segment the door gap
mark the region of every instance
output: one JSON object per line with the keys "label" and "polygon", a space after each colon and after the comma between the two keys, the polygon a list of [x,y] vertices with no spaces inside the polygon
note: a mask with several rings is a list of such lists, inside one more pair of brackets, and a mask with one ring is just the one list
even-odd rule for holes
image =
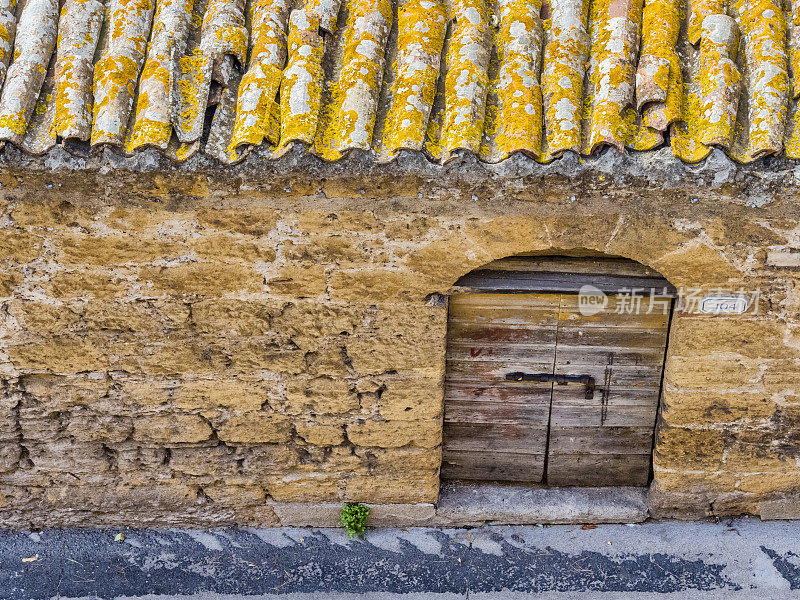
{"label": "door gap", "polygon": [[[542,484],[547,484],[547,474],[549,458],[549,450],[551,431],[551,424],[553,397],[553,392],[555,383],[551,381],[550,400],[548,407],[548,414],[543,462],[542,480]],[[555,375],[557,361],[558,343],[558,339],[560,323],[560,319],[563,295],[559,294],[558,309],[556,315],[556,328],[554,344],[553,366],[551,374]]]}

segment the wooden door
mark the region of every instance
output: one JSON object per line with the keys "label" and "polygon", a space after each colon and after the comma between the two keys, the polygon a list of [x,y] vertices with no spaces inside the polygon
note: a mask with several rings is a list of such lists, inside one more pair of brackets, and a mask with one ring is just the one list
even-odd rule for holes
{"label": "wooden door", "polygon": [[[537,281],[551,294],[514,290],[519,281],[534,289],[537,284],[536,271],[519,269],[521,258],[500,262],[487,278],[470,274],[468,293],[451,295],[448,335],[442,478],[537,483],[561,486],[646,485],[649,479],[654,427],[657,413],[671,305],[666,282],[652,271],[631,261],[623,262],[624,274],[602,273],[609,299],[605,309],[592,315],[579,310],[577,286],[585,281],[597,281],[601,278],[592,272],[611,267],[594,258],[585,264],[570,258],[568,264],[579,272],[560,278],[554,265],[544,264],[545,276]],[[586,385],[576,382],[508,381],[507,374],[517,372],[557,376],[591,376],[596,389],[588,394]],[[666,292],[650,305],[631,306],[614,290],[631,284],[646,289],[649,281],[649,290]],[[489,281],[491,286],[486,292],[480,288],[480,281]],[[531,264],[542,270],[544,260],[537,258]],[[620,259],[612,267],[620,270]]]}
{"label": "wooden door", "polygon": [[468,479],[538,483],[542,481],[553,383],[525,383],[506,380],[506,373],[517,371],[553,373],[560,296],[551,294],[501,294],[479,293],[453,296],[450,300],[442,473],[444,479]]}
{"label": "wooden door", "polygon": [[571,384],[553,386],[547,464],[547,483],[558,486],[643,486],[648,484],[655,422],[658,405],[669,318],[669,299],[656,299],[656,309],[649,313],[643,308],[636,312],[626,313],[625,300],[616,295],[609,295],[607,309],[587,317],[578,309],[578,295],[561,294],[557,333],[555,373],[591,375],[597,384],[591,399],[587,397],[583,386]]}

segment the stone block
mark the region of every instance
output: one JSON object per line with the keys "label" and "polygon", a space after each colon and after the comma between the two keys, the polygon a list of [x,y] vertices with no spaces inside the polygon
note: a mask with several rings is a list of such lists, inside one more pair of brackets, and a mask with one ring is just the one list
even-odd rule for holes
{"label": "stone block", "polygon": [[[306,209],[295,215],[298,230],[303,233],[334,234],[340,234],[344,232],[362,233],[380,231],[380,223],[371,211],[357,211],[345,209],[329,210],[320,210]],[[342,183],[332,178],[322,182],[322,188],[328,198],[340,198],[353,192],[352,188],[346,190],[340,187]]]}
{"label": "stone block", "polygon": [[346,351],[353,369],[359,374],[364,376],[375,375],[395,371],[414,371],[422,375],[436,376],[444,371],[444,338],[436,336],[433,331],[425,338],[402,337],[379,335],[353,337],[346,342]]}
{"label": "stone block", "polygon": [[701,470],[688,472],[681,467],[674,469],[665,469],[655,463],[654,468],[654,481],[662,491],[673,493],[679,493],[694,494],[699,498],[712,494],[718,494],[734,489],[739,479],[737,474],[725,471],[707,471]]}
{"label": "stone block", "polygon": [[347,436],[350,441],[359,446],[386,448],[395,448],[405,446],[415,446],[425,448],[432,448],[437,446],[441,443],[442,423],[440,419],[435,419],[424,421],[367,421],[356,423],[352,423],[347,426]]}
{"label": "stone block", "polygon": [[188,248],[181,243],[165,241],[140,234],[129,235],[117,234],[96,235],[71,233],[61,237],[59,249],[56,254],[56,261],[69,266],[88,265],[113,267],[117,265],[149,263],[159,260],[173,260],[188,253]]}
{"label": "stone block", "polygon": [[439,480],[438,473],[429,471],[417,472],[410,471],[394,477],[379,474],[354,476],[347,479],[344,500],[351,502],[378,503],[432,503],[436,501],[439,489]]}
{"label": "stone block", "polygon": [[[464,228],[465,234],[495,259],[503,258],[525,251],[543,250],[551,248],[552,244],[550,240],[551,232],[544,220],[538,217],[526,216],[498,216],[467,219]],[[480,267],[486,262],[481,255],[475,255],[475,263],[463,266],[461,271],[455,272],[453,281],[473,269]],[[537,202],[541,198],[535,190]]]}
{"label": "stone block", "polygon": [[318,298],[325,293],[327,286],[327,274],[323,265],[290,264],[279,268],[267,281],[270,294],[274,296],[292,298]]}
{"label": "stone block", "polygon": [[261,444],[250,446],[241,446],[237,448],[242,458],[241,472],[262,481],[265,477],[280,473],[286,473],[297,467],[299,460],[297,452],[283,443]]}
{"label": "stone block", "polygon": [[215,503],[225,507],[242,507],[263,504],[266,496],[264,489],[259,486],[228,485],[223,483],[221,484],[207,485],[202,488],[205,495]]}
{"label": "stone block", "polygon": [[36,469],[47,472],[64,474],[71,473],[73,478],[79,475],[97,475],[106,480],[111,464],[108,456],[103,450],[100,443],[88,443],[72,442],[68,440],[49,440],[44,443],[31,443],[26,441],[28,456]]}
{"label": "stone block", "polygon": [[653,261],[648,265],[662,273],[675,287],[724,286],[742,276],[742,272],[726,258],[724,251],[719,248],[714,248],[699,241],[693,241],[686,244],[679,249],[667,252],[664,256]]}
{"label": "stone block", "polygon": [[338,502],[325,502],[315,503],[314,502],[271,502],[270,504],[279,520],[282,527],[341,527],[340,516],[343,504]]}
{"label": "stone block", "polygon": [[493,257],[486,249],[480,246],[460,231],[443,231],[431,241],[426,241],[407,256],[405,263],[411,270],[425,274],[430,280],[429,286],[433,288],[429,292],[435,291],[444,292],[455,283],[460,275],[491,261]]}
{"label": "stone block", "polygon": [[442,413],[443,405],[443,377],[406,377],[401,376],[381,378],[383,386],[378,403],[379,414],[388,420],[420,420],[436,418]]}
{"label": "stone block", "polygon": [[663,390],[661,416],[667,425],[679,427],[698,427],[712,423],[718,425],[725,424],[738,425],[768,420],[775,412],[777,405],[768,393],[760,392],[738,392],[734,394],[723,391],[691,391]]}
{"label": "stone block", "polygon": [[344,442],[345,436],[344,425],[340,422],[329,422],[317,420],[309,422],[295,422],[295,429],[298,436],[307,444],[318,446],[335,446]]}
{"label": "stone block", "polygon": [[142,516],[160,512],[169,514],[195,504],[197,493],[195,488],[174,481],[140,486],[116,486],[112,485],[94,486],[54,486],[47,489],[44,496],[45,506],[73,509],[79,507],[84,510],[104,511],[111,507],[115,510],[135,510]]}
{"label": "stone block", "polygon": [[225,298],[206,298],[191,304],[192,310],[192,320],[198,332],[218,336],[228,335],[243,336],[263,335],[274,331],[272,327],[272,321],[275,316],[280,313],[284,305],[283,301],[269,300],[260,301]]}
{"label": "stone block", "polygon": [[225,442],[250,444],[255,443],[272,443],[287,442],[291,437],[291,422],[286,416],[258,411],[234,414],[216,427],[219,439]]}
{"label": "stone block", "polygon": [[196,217],[200,224],[206,228],[236,233],[248,236],[261,237],[265,236],[274,229],[279,217],[276,211],[268,208],[252,206],[243,206],[232,209],[201,207],[196,210]]}
{"label": "stone block", "polygon": [[437,471],[441,465],[441,447],[421,449],[417,448],[396,448],[386,449],[357,447],[353,450],[357,456],[362,457],[375,473],[396,475],[414,471]]}
{"label": "stone block", "polygon": [[5,261],[11,261],[15,263],[25,264],[34,260],[42,254],[44,250],[43,242],[44,238],[33,234],[20,228],[12,229],[0,229],[0,256]]}
{"label": "stone block", "polygon": [[136,272],[132,269],[123,268],[115,269],[76,267],[69,271],[60,270],[53,274],[46,288],[54,298],[61,299],[121,298],[128,295],[133,282],[137,277]]}
{"label": "stone block", "polygon": [[302,502],[335,501],[341,499],[342,489],[342,474],[297,473],[293,473],[282,477],[272,478],[266,483],[267,494],[274,500],[278,502]]}
{"label": "stone block", "polygon": [[785,461],[783,465],[772,471],[746,473],[740,476],[736,489],[742,492],[749,493],[761,498],[769,497],[792,490],[800,489],[800,472],[795,461]]}
{"label": "stone block", "polygon": [[71,415],[67,424],[67,433],[79,441],[92,441],[111,444],[122,442],[130,436],[133,430],[133,424],[131,419],[115,415],[82,413]]}
{"label": "stone block", "polygon": [[332,299],[338,301],[373,304],[383,302],[420,302],[431,293],[445,291],[445,286],[439,282],[424,275],[406,270],[393,270],[370,267],[364,267],[357,269],[338,269],[332,273],[330,285]]}
{"label": "stone block", "polygon": [[654,464],[666,469],[689,471],[720,470],[723,465],[723,455],[725,447],[723,436],[719,431],[662,426],[658,429],[655,447]]}
{"label": "stone block", "polygon": [[768,251],[765,264],[770,267],[789,268],[800,268],[800,252],[794,251]]}
{"label": "stone block", "polygon": [[669,354],[665,363],[664,386],[670,389],[682,389],[702,391],[714,391],[729,390],[747,386],[749,382],[759,379],[762,375],[764,360],[745,358],[735,355],[720,354],[706,357],[684,357],[674,356]]}
{"label": "stone block", "polygon": [[6,473],[12,471],[18,467],[21,454],[21,448],[18,442],[0,442],[0,473]]}
{"label": "stone block", "polygon": [[207,409],[224,407],[240,411],[251,411],[258,410],[272,395],[271,385],[267,384],[235,380],[220,380],[216,378],[185,380],[174,390],[173,399],[176,407],[184,410]]}
{"label": "stone block", "polygon": [[800,350],[795,346],[785,345],[789,332],[786,325],[773,320],[749,318],[743,315],[735,316],[708,315],[694,317],[686,315],[674,320],[670,333],[669,348],[671,356],[688,357],[696,361],[714,360],[715,356],[727,353],[753,358],[800,358]]}
{"label": "stone block", "polygon": [[216,260],[223,257],[226,262],[233,261],[238,261],[249,264],[261,262],[271,262],[275,260],[276,254],[271,240],[262,240],[250,241],[226,234],[214,234],[212,235],[205,235],[194,240],[190,246],[191,251],[202,260]]}
{"label": "stone block", "polygon": [[282,256],[289,261],[305,262],[328,265],[335,264],[361,262],[369,262],[369,257],[360,245],[358,237],[339,235],[315,235],[298,242],[288,242],[283,249]]}
{"label": "stone block", "polygon": [[214,446],[216,447],[193,448],[174,448],[170,450],[169,467],[179,473],[191,476],[212,476],[217,477],[234,476],[238,473],[237,457],[231,449],[224,446]]}
{"label": "stone block", "polygon": [[110,367],[109,358],[105,352],[95,344],[67,336],[54,336],[38,343],[30,343],[6,346],[6,350],[9,360],[16,369],[23,373],[42,373],[73,374],[81,372],[105,370]]}
{"label": "stone block", "polygon": [[758,503],[758,514],[762,520],[793,520],[800,519],[800,498],[794,496],[789,497],[762,501]]}
{"label": "stone block", "polygon": [[358,399],[350,382],[324,377],[316,378],[293,378],[288,381],[286,400],[282,407],[281,412],[294,415],[309,412],[319,414],[339,414],[358,409],[359,405]]}
{"label": "stone block", "polygon": [[199,415],[189,414],[165,414],[147,414],[137,417],[134,422],[134,428],[133,439],[140,441],[169,444],[176,443],[193,443],[208,440],[212,433],[212,428],[208,422]]}
{"label": "stone block", "polygon": [[263,276],[250,266],[215,261],[203,262],[181,263],[175,266],[163,267],[145,267],[141,269],[139,276],[143,280],[151,283],[154,291],[169,294],[217,297],[229,293],[263,292]]}

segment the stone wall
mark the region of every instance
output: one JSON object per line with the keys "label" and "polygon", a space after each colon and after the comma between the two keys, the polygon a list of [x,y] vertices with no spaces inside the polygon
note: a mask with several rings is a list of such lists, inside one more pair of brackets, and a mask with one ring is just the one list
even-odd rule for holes
{"label": "stone wall", "polygon": [[340,170],[226,174],[212,171],[42,171],[6,168],[0,177],[0,523],[9,526],[136,524],[277,524],[281,505],[298,502],[434,503],[438,496],[447,296],[458,276],[492,260],[523,252],[589,249],[632,258],[655,268],[677,286],[761,288],[760,313],[736,318],[677,314],[671,332],[650,508],[657,516],[756,513],[800,489],[800,351],[797,270],[768,266],[767,252],[800,246],[796,204],[787,189],[773,189],[767,202],[748,202],[739,183],[712,189],[697,181],[669,190],[643,179],[587,172],[573,178],[452,171],[433,178],[379,168],[350,179]]}

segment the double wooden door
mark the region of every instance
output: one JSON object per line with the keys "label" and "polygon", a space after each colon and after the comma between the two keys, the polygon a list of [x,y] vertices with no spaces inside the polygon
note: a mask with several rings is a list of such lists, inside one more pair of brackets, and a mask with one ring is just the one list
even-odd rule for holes
{"label": "double wooden door", "polygon": [[545,483],[556,486],[645,486],[648,482],[671,305],[670,298],[648,298],[649,304],[633,305],[627,294],[607,294],[605,308],[595,313],[579,306],[580,296],[575,293],[475,293],[454,294],[450,299],[444,425],[442,479]]}

